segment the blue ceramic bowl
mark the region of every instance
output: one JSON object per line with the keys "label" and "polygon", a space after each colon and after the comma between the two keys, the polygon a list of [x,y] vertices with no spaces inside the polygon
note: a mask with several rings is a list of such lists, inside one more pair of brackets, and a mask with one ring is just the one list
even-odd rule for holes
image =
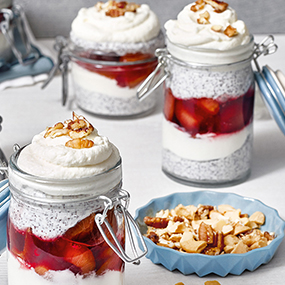
{"label": "blue ceramic bowl", "polygon": [[243,271],[248,270],[252,271],[258,268],[262,264],[268,263],[273,257],[284,236],[285,222],[280,217],[276,210],[267,206],[258,200],[244,197],[230,193],[221,193],[210,191],[197,191],[186,193],[177,193],[151,200],[150,202],[136,211],[135,218],[142,234],[146,234],[147,228],[143,221],[145,216],[154,216],[160,209],[174,209],[178,204],[191,205],[206,204],[216,206],[223,204],[228,204],[236,208],[241,209],[242,213],[252,214],[256,211],[260,211],[264,213],[266,218],[266,222],[261,228],[262,231],[275,232],[276,237],[268,246],[250,251],[244,254],[227,254],[216,256],[210,256],[202,254],[192,254],[179,252],[165,247],[158,246],[149,239],[144,237],[148,250],[146,257],[156,264],[161,264],[170,271],[177,270],[186,275],[194,273],[201,277],[213,273],[223,277],[229,274],[240,275]]}
{"label": "blue ceramic bowl", "polygon": [[[5,250],[6,244],[6,234],[7,218],[10,201],[7,201],[5,204],[0,207],[0,254]],[[2,201],[11,194],[10,193],[8,186],[4,191],[0,193],[0,201]],[[6,180],[0,182],[0,187],[6,183],[8,181]]]}

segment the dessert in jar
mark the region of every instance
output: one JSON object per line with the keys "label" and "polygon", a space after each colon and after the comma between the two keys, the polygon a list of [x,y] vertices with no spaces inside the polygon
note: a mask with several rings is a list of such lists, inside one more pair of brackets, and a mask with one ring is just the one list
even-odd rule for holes
{"label": "dessert in jar", "polygon": [[75,101],[80,108],[99,116],[122,117],[136,116],[149,113],[153,110],[156,102],[155,96],[152,96],[143,102],[139,102],[136,97],[136,89],[154,69],[157,63],[154,53],[157,48],[164,46],[164,39],[157,17],[147,4],[137,4],[124,2],[109,1],[105,3],[99,1],[95,6],[88,8],[82,8],[72,23],[70,35],[71,44],[70,46],[72,65],[71,71],[74,85]]}
{"label": "dessert in jar", "polygon": [[254,97],[254,77],[251,65],[254,46],[253,38],[249,33],[243,21],[237,19],[236,13],[227,3],[215,0],[199,0],[194,3],[187,5],[179,14],[176,20],[169,20],[165,25],[167,40],[167,67],[171,75],[166,79],[163,127],[163,151],[162,168],[167,175],[180,182],[197,186],[205,186],[232,185],[243,181],[249,176],[252,153],[252,140],[253,132],[252,128]]}
{"label": "dessert in jar", "polygon": [[[1,28],[0,31],[0,60],[3,59],[6,61],[10,59],[12,56],[12,51],[10,46],[4,35],[1,31]],[[0,0],[0,25],[5,19],[3,13],[1,13],[1,10],[4,9],[11,9],[12,5],[12,0]]]}
{"label": "dessert in jar", "polygon": [[116,243],[119,253],[124,252],[125,242],[125,230],[126,216],[128,200],[128,193],[120,188],[122,183],[121,159],[118,150],[106,137],[99,135],[97,130],[83,117],[74,114],[74,118],[58,124],[33,137],[32,143],[14,153],[10,159],[9,174],[11,200],[8,217],[7,237],[8,257],[8,285],[14,285],[23,284],[23,280],[28,284],[44,285],[49,284],[63,285],[76,284],[80,285],[91,284],[123,284],[124,276],[124,262],[108,242]]}

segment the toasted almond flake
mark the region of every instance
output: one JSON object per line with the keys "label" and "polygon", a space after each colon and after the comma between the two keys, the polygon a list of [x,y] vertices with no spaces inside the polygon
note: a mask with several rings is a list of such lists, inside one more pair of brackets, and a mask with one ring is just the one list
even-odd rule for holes
{"label": "toasted almond flake", "polygon": [[200,24],[207,24],[211,23],[209,21],[210,15],[208,11],[206,11],[198,16],[200,16],[201,17],[197,19],[197,22]]}
{"label": "toasted almond flake", "polygon": [[214,25],[211,27],[211,31],[212,30],[216,32],[221,32],[223,27],[220,25]]}

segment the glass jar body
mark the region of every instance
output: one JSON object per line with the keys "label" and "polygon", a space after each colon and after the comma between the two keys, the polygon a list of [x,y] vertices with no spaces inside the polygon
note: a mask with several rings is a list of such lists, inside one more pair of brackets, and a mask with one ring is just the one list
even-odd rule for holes
{"label": "glass jar body", "polygon": [[[9,175],[11,196],[11,200],[8,217],[7,237],[8,259],[8,285],[22,285],[24,279],[27,284],[59,284],[63,285],[76,284],[115,284],[122,285],[124,280],[124,263],[120,258],[108,245],[101,234],[95,221],[95,215],[104,213],[105,205],[102,195],[117,202],[121,184],[121,164],[118,165],[111,170],[94,177],[70,181],[51,181],[23,175],[12,164]],[[117,239],[123,248],[125,247],[125,224],[123,216],[114,203],[113,208],[107,211],[106,219],[111,226]],[[76,189],[84,189],[82,193],[69,191],[73,184]],[[109,232],[103,224],[103,229],[107,237],[111,239]],[[53,191],[58,194],[52,195]]]}
{"label": "glass jar body", "polygon": [[156,97],[154,94],[148,98],[144,102],[140,102],[136,96],[137,88],[155,68],[157,64],[157,60],[154,54],[156,48],[160,46],[164,41],[160,33],[159,36],[148,43],[141,44],[121,43],[106,43],[98,44],[94,43],[95,46],[72,38],[75,42],[71,46],[71,51],[73,56],[71,56],[72,64],[71,71],[75,95],[76,104],[82,109],[98,116],[118,118],[127,117],[136,117],[146,115],[153,111],[156,103]]}
{"label": "glass jar body", "polygon": [[168,67],[171,75],[167,79],[165,83],[165,95],[163,129],[163,148],[162,169],[170,177],[180,182],[201,187],[214,187],[232,185],[242,182],[249,176],[252,153],[254,89],[254,78],[251,66],[251,57],[237,62],[232,59],[232,63],[210,65],[185,62],[173,57],[168,61]]}

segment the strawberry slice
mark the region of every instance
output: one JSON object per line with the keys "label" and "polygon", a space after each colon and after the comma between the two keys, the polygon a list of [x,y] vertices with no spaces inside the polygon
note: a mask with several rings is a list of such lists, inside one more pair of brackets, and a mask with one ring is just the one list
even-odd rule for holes
{"label": "strawberry slice", "polygon": [[184,106],[184,102],[180,100],[176,102],[175,110],[175,114],[181,126],[188,132],[192,135],[196,135],[199,131],[200,123],[201,123],[203,119],[199,114],[195,114],[194,111],[195,110],[191,111],[189,109]]}
{"label": "strawberry slice", "polygon": [[211,98],[202,98],[198,100],[201,108],[205,111],[210,115],[216,115],[219,111],[219,103],[213,99]]}
{"label": "strawberry slice", "polygon": [[174,114],[175,108],[175,97],[174,97],[172,92],[170,88],[167,88],[165,91],[164,108],[164,115],[167,120],[172,121],[173,121]]}
{"label": "strawberry slice", "polygon": [[91,251],[85,246],[78,244],[74,243],[70,243],[65,249],[65,252],[64,259],[74,265],[80,269],[82,274],[85,274],[90,272],[94,270],[96,266],[95,258],[94,257]]}

